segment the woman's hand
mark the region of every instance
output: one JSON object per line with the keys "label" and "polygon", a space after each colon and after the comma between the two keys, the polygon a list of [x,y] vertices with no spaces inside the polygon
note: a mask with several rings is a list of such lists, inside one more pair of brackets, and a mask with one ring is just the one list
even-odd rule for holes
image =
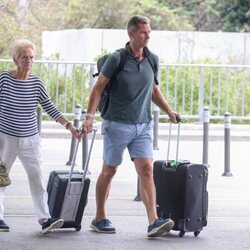
{"label": "woman's hand", "polygon": [[73,125],[70,125],[72,126],[68,126],[70,127],[68,128],[71,133],[77,140],[81,141],[82,137],[82,133]]}

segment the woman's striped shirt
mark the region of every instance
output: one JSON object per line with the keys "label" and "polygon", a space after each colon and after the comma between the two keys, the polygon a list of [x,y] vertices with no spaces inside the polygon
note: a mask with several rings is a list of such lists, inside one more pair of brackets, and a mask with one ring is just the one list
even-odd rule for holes
{"label": "woman's striped shirt", "polygon": [[45,111],[52,119],[57,120],[61,115],[60,111],[57,109],[51,101],[49,96],[44,86],[42,80],[38,76],[31,74],[27,80],[19,80],[14,77],[9,71],[3,71],[0,75],[0,132],[16,137],[27,137],[32,136],[38,133],[37,118],[36,112],[37,106],[40,103],[42,107]]}

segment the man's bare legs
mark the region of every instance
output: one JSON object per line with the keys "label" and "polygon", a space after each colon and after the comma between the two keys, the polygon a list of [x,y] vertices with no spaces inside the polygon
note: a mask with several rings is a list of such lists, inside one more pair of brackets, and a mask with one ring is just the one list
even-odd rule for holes
{"label": "man's bare legs", "polygon": [[106,214],[105,205],[109,195],[112,180],[117,170],[117,166],[110,166],[104,163],[103,164],[102,170],[98,178],[96,185],[96,217],[92,222],[90,226],[93,229],[98,232],[105,233],[115,233],[115,228],[113,227],[111,222],[107,219]]}
{"label": "man's bare legs", "polygon": [[152,159],[149,159],[143,158],[141,159],[135,159],[134,161],[137,173],[139,177],[140,183],[140,193],[141,197],[146,209],[148,217],[149,224],[151,224],[158,218],[156,208],[156,191],[153,178],[153,172]]}
{"label": "man's bare legs", "polygon": [[156,203],[156,191],[153,176],[153,170],[152,159],[142,158],[138,159],[135,159],[134,161],[136,169],[137,172],[139,177],[140,183],[140,194],[146,208],[149,223],[148,230],[148,237],[156,237],[168,232],[173,228],[174,224],[174,222],[170,219],[168,219],[158,218],[157,214]]}
{"label": "man's bare legs", "polygon": [[102,171],[101,172],[98,178],[96,185],[96,205],[97,209],[96,214],[96,220],[100,220],[101,219],[106,218],[106,214],[105,207],[106,201],[108,198],[111,186],[111,183],[113,178],[116,173],[117,169],[117,167],[110,166],[105,163],[103,163]]}

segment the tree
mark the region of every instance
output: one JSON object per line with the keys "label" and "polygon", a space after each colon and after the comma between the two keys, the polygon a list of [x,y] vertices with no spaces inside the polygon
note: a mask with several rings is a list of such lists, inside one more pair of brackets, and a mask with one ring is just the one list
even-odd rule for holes
{"label": "tree", "polygon": [[218,12],[216,8],[217,6],[217,1],[215,0],[195,0],[191,1],[185,0],[184,3],[184,7],[188,12],[196,31],[218,31],[218,29],[220,25],[220,17]]}
{"label": "tree", "polygon": [[219,2],[218,7],[222,21],[221,24],[221,30],[225,31],[234,32],[249,32],[250,30],[250,0],[225,0]]}
{"label": "tree", "polygon": [[16,5],[14,1],[6,1],[1,5],[0,6],[0,12],[1,20],[5,20],[0,22],[0,53],[1,57],[10,57],[11,55],[11,46],[15,38],[22,36],[22,31],[20,27],[19,10]]}
{"label": "tree", "polygon": [[[146,0],[142,1],[138,0],[136,0],[131,3],[130,14],[130,16],[135,15],[139,13],[142,13],[147,16],[151,19],[152,28],[155,30],[194,30],[194,28],[189,19],[187,15],[181,10],[177,8],[172,8],[162,1],[152,0]],[[180,16],[180,12],[182,12],[181,14]]]}
{"label": "tree", "polygon": [[11,51],[10,47],[13,41],[18,38],[28,38],[34,42],[37,46],[37,57],[41,56],[41,37],[42,31],[47,30],[73,29],[88,28],[125,29],[129,18],[133,15],[140,14],[148,16],[151,20],[152,29],[157,30],[184,30],[211,31],[250,32],[250,0],[223,0],[219,1],[213,0],[142,0],[115,0],[32,0],[23,1],[17,0],[4,0],[0,5],[0,14],[2,22],[0,22],[0,57],[11,57]]}
{"label": "tree", "polygon": [[195,30],[200,31],[214,31],[239,32],[249,32],[250,28],[250,0],[222,0],[218,1],[214,0],[178,0],[174,1],[170,0],[159,0],[158,2],[167,6],[172,9],[176,10],[180,15],[184,15],[183,14],[189,18],[190,22],[195,28]]}
{"label": "tree", "polygon": [[65,16],[65,24],[64,28],[68,29],[77,28],[93,28],[116,29],[124,29],[126,24],[125,20],[127,19],[128,14],[129,6],[132,1],[130,0],[125,1],[123,0],[115,0],[117,1],[109,0],[91,0],[93,1],[85,0],[73,0],[69,1],[65,8],[65,13],[68,13]]}
{"label": "tree", "polygon": [[59,2],[54,0],[46,1],[31,0],[27,0],[24,2],[6,0],[0,7],[0,11],[1,19],[5,21],[0,23],[0,53],[1,57],[11,57],[11,46],[14,40],[22,38],[26,38],[32,40],[37,46],[37,53],[39,57],[41,50],[41,34],[43,30],[54,29],[62,28],[64,27],[59,25],[61,24],[60,12],[54,11],[63,5],[62,1]]}

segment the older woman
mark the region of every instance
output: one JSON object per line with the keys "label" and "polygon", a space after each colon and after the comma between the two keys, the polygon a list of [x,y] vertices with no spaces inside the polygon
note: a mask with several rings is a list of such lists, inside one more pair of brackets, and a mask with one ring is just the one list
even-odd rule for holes
{"label": "older woman", "polygon": [[[16,66],[16,70],[5,71],[1,72],[0,77],[0,157],[6,165],[9,172],[17,157],[19,158],[27,173],[32,197],[36,214],[37,214],[38,220],[42,227],[42,233],[45,234],[53,231],[53,230],[62,226],[64,221],[60,218],[51,218],[48,207],[47,200],[47,193],[44,183],[41,157],[40,140],[37,127],[36,112],[37,105],[40,104],[50,117],[64,126],[78,139],[80,139],[80,134],[77,129],[67,120],[53,104],[50,99],[41,79],[37,76],[30,73],[33,64],[35,47],[33,43],[28,40],[22,39],[15,42],[13,50],[13,60]],[[4,210],[3,203],[5,187],[0,187],[0,231],[9,231],[9,226],[4,222],[3,217]]]}

